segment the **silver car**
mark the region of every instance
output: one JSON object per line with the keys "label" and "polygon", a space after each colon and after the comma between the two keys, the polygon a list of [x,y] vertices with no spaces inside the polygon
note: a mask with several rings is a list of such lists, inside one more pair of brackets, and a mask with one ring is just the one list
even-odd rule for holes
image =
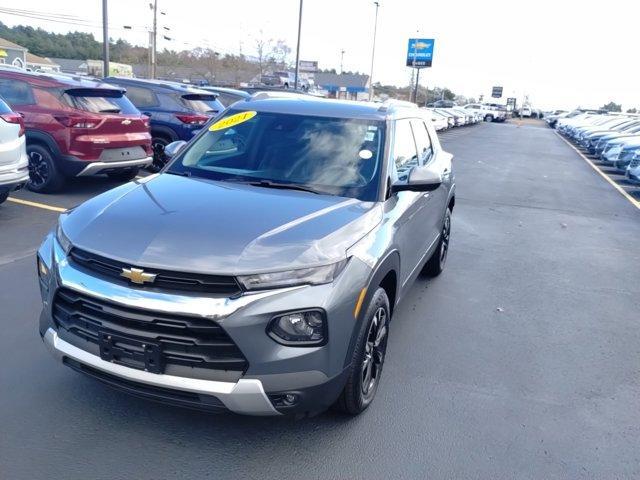
{"label": "silver car", "polygon": [[22,117],[18,114],[12,111],[8,105],[0,98],[0,204],[6,201],[10,192],[20,188],[25,185],[29,178],[28,169],[28,158],[26,152],[25,131]]}
{"label": "silver car", "polygon": [[635,153],[629,164],[626,169],[626,176],[629,181],[634,184],[640,185],[640,148]]}
{"label": "silver car", "polygon": [[128,392],[175,404],[255,415],[314,414],[334,405],[353,416],[370,406],[380,382],[393,312],[421,272],[434,277],[442,272],[448,254],[455,189],[451,155],[443,150],[426,111],[390,103],[381,105],[262,94],[237,103],[211,122],[186,146],[177,141],[165,150],[174,159],[160,174],[129,183],[98,196],[62,215],[56,228],[45,239],[38,252],[38,271],[43,304],[39,332],[52,353],[69,367]]}

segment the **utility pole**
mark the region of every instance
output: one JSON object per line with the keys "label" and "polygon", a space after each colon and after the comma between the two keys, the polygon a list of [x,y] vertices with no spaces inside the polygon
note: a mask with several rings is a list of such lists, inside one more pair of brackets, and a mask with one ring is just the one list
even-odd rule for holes
{"label": "utility pole", "polygon": [[109,46],[108,23],[108,9],[107,0],[102,0],[103,31],[103,77],[109,76]]}
{"label": "utility pole", "polygon": [[298,32],[296,54],[295,76],[294,83],[294,90],[297,90],[298,86],[299,78],[299,56],[300,52],[301,30],[302,19],[303,5],[303,0],[300,0],[299,5],[299,15]]}
{"label": "utility pole", "polygon": [[340,69],[340,74],[344,73],[343,72],[343,62],[345,51],[343,48],[341,51]]}
{"label": "utility pole", "polygon": [[418,97],[417,99],[418,92],[419,78],[420,68],[416,68],[416,75],[414,87],[413,98],[414,103],[418,103]]}
{"label": "utility pole", "polygon": [[150,6],[153,10],[153,17],[152,40],[151,63],[151,77],[152,79],[156,78],[156,63],[157,47],[156,49],[157,41],[157,0],[153,0],[153,4],[150,4]]}
{"label": "utility pole", "polygon": [[380,4],[378,1],[374,1],[375,9],[376,7],[375,14],[374,27],[372,49],[371,65],[369,83],[370,81],[369,97],[369,101],[372,101],[373,97],[373,76],[375,55],[376,37],[377,31],[378,11]]}

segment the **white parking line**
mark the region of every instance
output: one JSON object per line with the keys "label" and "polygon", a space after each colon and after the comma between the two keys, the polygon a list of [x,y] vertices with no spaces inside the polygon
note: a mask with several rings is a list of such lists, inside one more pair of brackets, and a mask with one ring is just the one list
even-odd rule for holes
{"label": "white parking line", "polygon": [[634,198],[619,185],[603,172],[589,159],[573,145],[569,141],[564,138],[556,131],[556,135],[561,139],[568,145],[585,161],[603,178],[610,184],[620,193],[633,205],[640,210],[640,202]]}

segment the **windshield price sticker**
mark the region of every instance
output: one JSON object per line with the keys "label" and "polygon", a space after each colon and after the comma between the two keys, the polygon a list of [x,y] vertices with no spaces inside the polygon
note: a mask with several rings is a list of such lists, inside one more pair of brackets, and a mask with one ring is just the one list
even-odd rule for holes
{"label": "windshield price sticker", "polygon": [[247,111],[234,114],[224,118],[218,121],[209,127],[209,131],[216,131],[221,130],[235,126],[245,122],[249,120],[254,117],[258,113],[255,111]]}

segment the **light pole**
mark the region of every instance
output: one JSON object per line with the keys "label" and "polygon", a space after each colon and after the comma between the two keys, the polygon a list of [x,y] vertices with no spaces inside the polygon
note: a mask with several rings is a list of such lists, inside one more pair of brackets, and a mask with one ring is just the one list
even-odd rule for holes
{"label": "light pole", "polygon": [[302,20],[303,4],[303,0],[300,0],[299,5],[299,13],[298,34],[297,39],[296,58],[295,73],[294,86],[294,90],[297,90],[298,86],[299,77],[299,58],[300,50],[301,28]]}
{"label": "light pole", "polygon": [[371,65],[369,83],[370,81],[369,98],[370,102],[373,98],[373,75],[375,55],[376,38],[377,30],[378,11],[380,4],[378,1],[374,1],[375,9],[376,7],[375,14],[374,28],[372,48]]}
{"label": "light pole", "polygon": [[105,77],[109,76],[109,46],[108,23],[108,9],[107,0],[102,0],[103,31],[103,76]]}
{"label": "light pole", "polygon": [[343,62],[345,51],[343,48],[341,51],[340,69],[340,74],[344,73],[343,72]]}

